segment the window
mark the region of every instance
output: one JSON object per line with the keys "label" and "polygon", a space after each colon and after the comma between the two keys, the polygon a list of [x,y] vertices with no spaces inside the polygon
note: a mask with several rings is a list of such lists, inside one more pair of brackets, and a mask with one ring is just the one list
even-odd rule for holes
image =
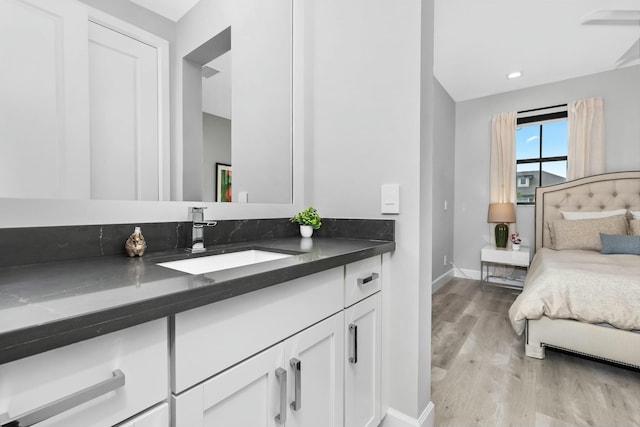
{"label": "window", "polygon": [[518,204],[535,204],[535,188],[541,186],[548,186],[566,181],[567,171],[567,155],[568,151],[567,134],[567,115],[565,107],[564,111],[558,111],[550,113],[521,117],[519,113],[516,135],[516,191]]}
{"label": "window", "polygon": [[517,187],[528,187],[530,178],[525,176],[518,176],[517,179]]}

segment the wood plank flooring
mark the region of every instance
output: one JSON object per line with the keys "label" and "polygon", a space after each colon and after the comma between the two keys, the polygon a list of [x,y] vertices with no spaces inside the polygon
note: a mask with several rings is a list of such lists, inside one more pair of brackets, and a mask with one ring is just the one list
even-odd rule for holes
{"label": "wood plank flooring", "polygon": [[432,400],[435,405],[435,425],[439,427],[502,426],[525,427],[557,427],[580,426],[611,427],[640,427],[640,371],[616,366],[547,349],[544,361],[524,356],[524,338],[515,334],[508,319],[507,310],[518,295],[515,291],[488,286],[483,289],[480,281],[455,278],[433,294],[432,365]]}

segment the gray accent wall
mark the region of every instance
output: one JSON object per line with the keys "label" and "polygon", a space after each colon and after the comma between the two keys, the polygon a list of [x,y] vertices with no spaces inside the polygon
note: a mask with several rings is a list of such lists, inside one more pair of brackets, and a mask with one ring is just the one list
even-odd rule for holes
{"label": "gray accent wall", "polygon": [[[432,248],[432,281],[452,270],[448,263],[454,261],[454,192],[455,186],[454,182],[455,174],[455,118],[456,104],[437,79],[434,79],[434,148],[433,177]],[[445,255],[447,259],[447,265],[443,264]],[[445,200],[448,205],[445,211]]]}
{"label": "gray accent wall", "polygon": [[[490,242],[492,230],[486,221],[489,201],[490,121],[492,115],[500,112],[517,111],[550,106],[590,97],[603,96],[605,109],[606,171],[610,172],[640,169],[640,65],[616,70],[481,98],[456,103],[455,156],[455,206],[454,257],[457,266],[472,273],[480,271],[480,249]],[[534,207],[521,205],[517,210],[517,230],[524,239],[524,246],[534,245]]]}
{"label": "gray accent wall", "polygon": [[231,120],[206,113],[203,113],[203,119],[203,201],[215,201],[215,175],[216,163],[231,164]]}

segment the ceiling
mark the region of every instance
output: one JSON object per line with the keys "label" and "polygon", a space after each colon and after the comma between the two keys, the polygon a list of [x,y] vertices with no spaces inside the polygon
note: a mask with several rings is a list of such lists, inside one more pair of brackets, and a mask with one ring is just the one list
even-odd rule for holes
{"label": "ceiling", "polygon": [[[640,0],[435,0],[434,75],[456,102],[601,72],[615,69],[617,60],[640,38],[640,22],[633,25],[581,25],[581,18],[591,12],[602,9],[640,10]],[[520,70],[524,76],[514,79],[507,79],[506,74]],[[637,59],[624,65],[628,66],[640,64]]]}
{"label": "ceiling", "polygon": [[[435,0],[434,71],[436,77],[456,102],[615,69],[617,60],[640,38],[640,22],[633,25],[581,25],[582,18],[596,10],[640,10],[640,0]],[[196,4],[199,0],[130,0],[176,22]],[[506,75],[514,71],[521,71],[524,75],[516,79],[507,79]],[[621,65],[628,66],[640,64],[640,59]]]}
{"label": "ceiling", "polygon": [[199,0],[130,0],[130,1],[148,9],[175,22],[176,22],[186,14]]}

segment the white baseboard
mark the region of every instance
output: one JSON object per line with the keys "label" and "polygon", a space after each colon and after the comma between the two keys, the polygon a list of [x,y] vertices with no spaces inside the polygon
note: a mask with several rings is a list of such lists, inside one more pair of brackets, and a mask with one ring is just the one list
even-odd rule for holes
{"label": "white baseboard", "polygon": [[454,271],[455,270],[451,269],[440,276],[432,282],[432,293],[434,293],[448,282],[454,278]]}
{"label": "white baseboard", "polygon": [[386,415],[381,423],[380,427],[433,427],[435,420],[434,406],[433,402],[430,402],[417,420],[403,413],[390,408],[388,410]]}
{"label": "white baseboard", "polygon": [[464,278],[476,280],[480,280],[481,278],[481,273],[479,270],[457,269],[455,271],[455,277],[458,278]]}

